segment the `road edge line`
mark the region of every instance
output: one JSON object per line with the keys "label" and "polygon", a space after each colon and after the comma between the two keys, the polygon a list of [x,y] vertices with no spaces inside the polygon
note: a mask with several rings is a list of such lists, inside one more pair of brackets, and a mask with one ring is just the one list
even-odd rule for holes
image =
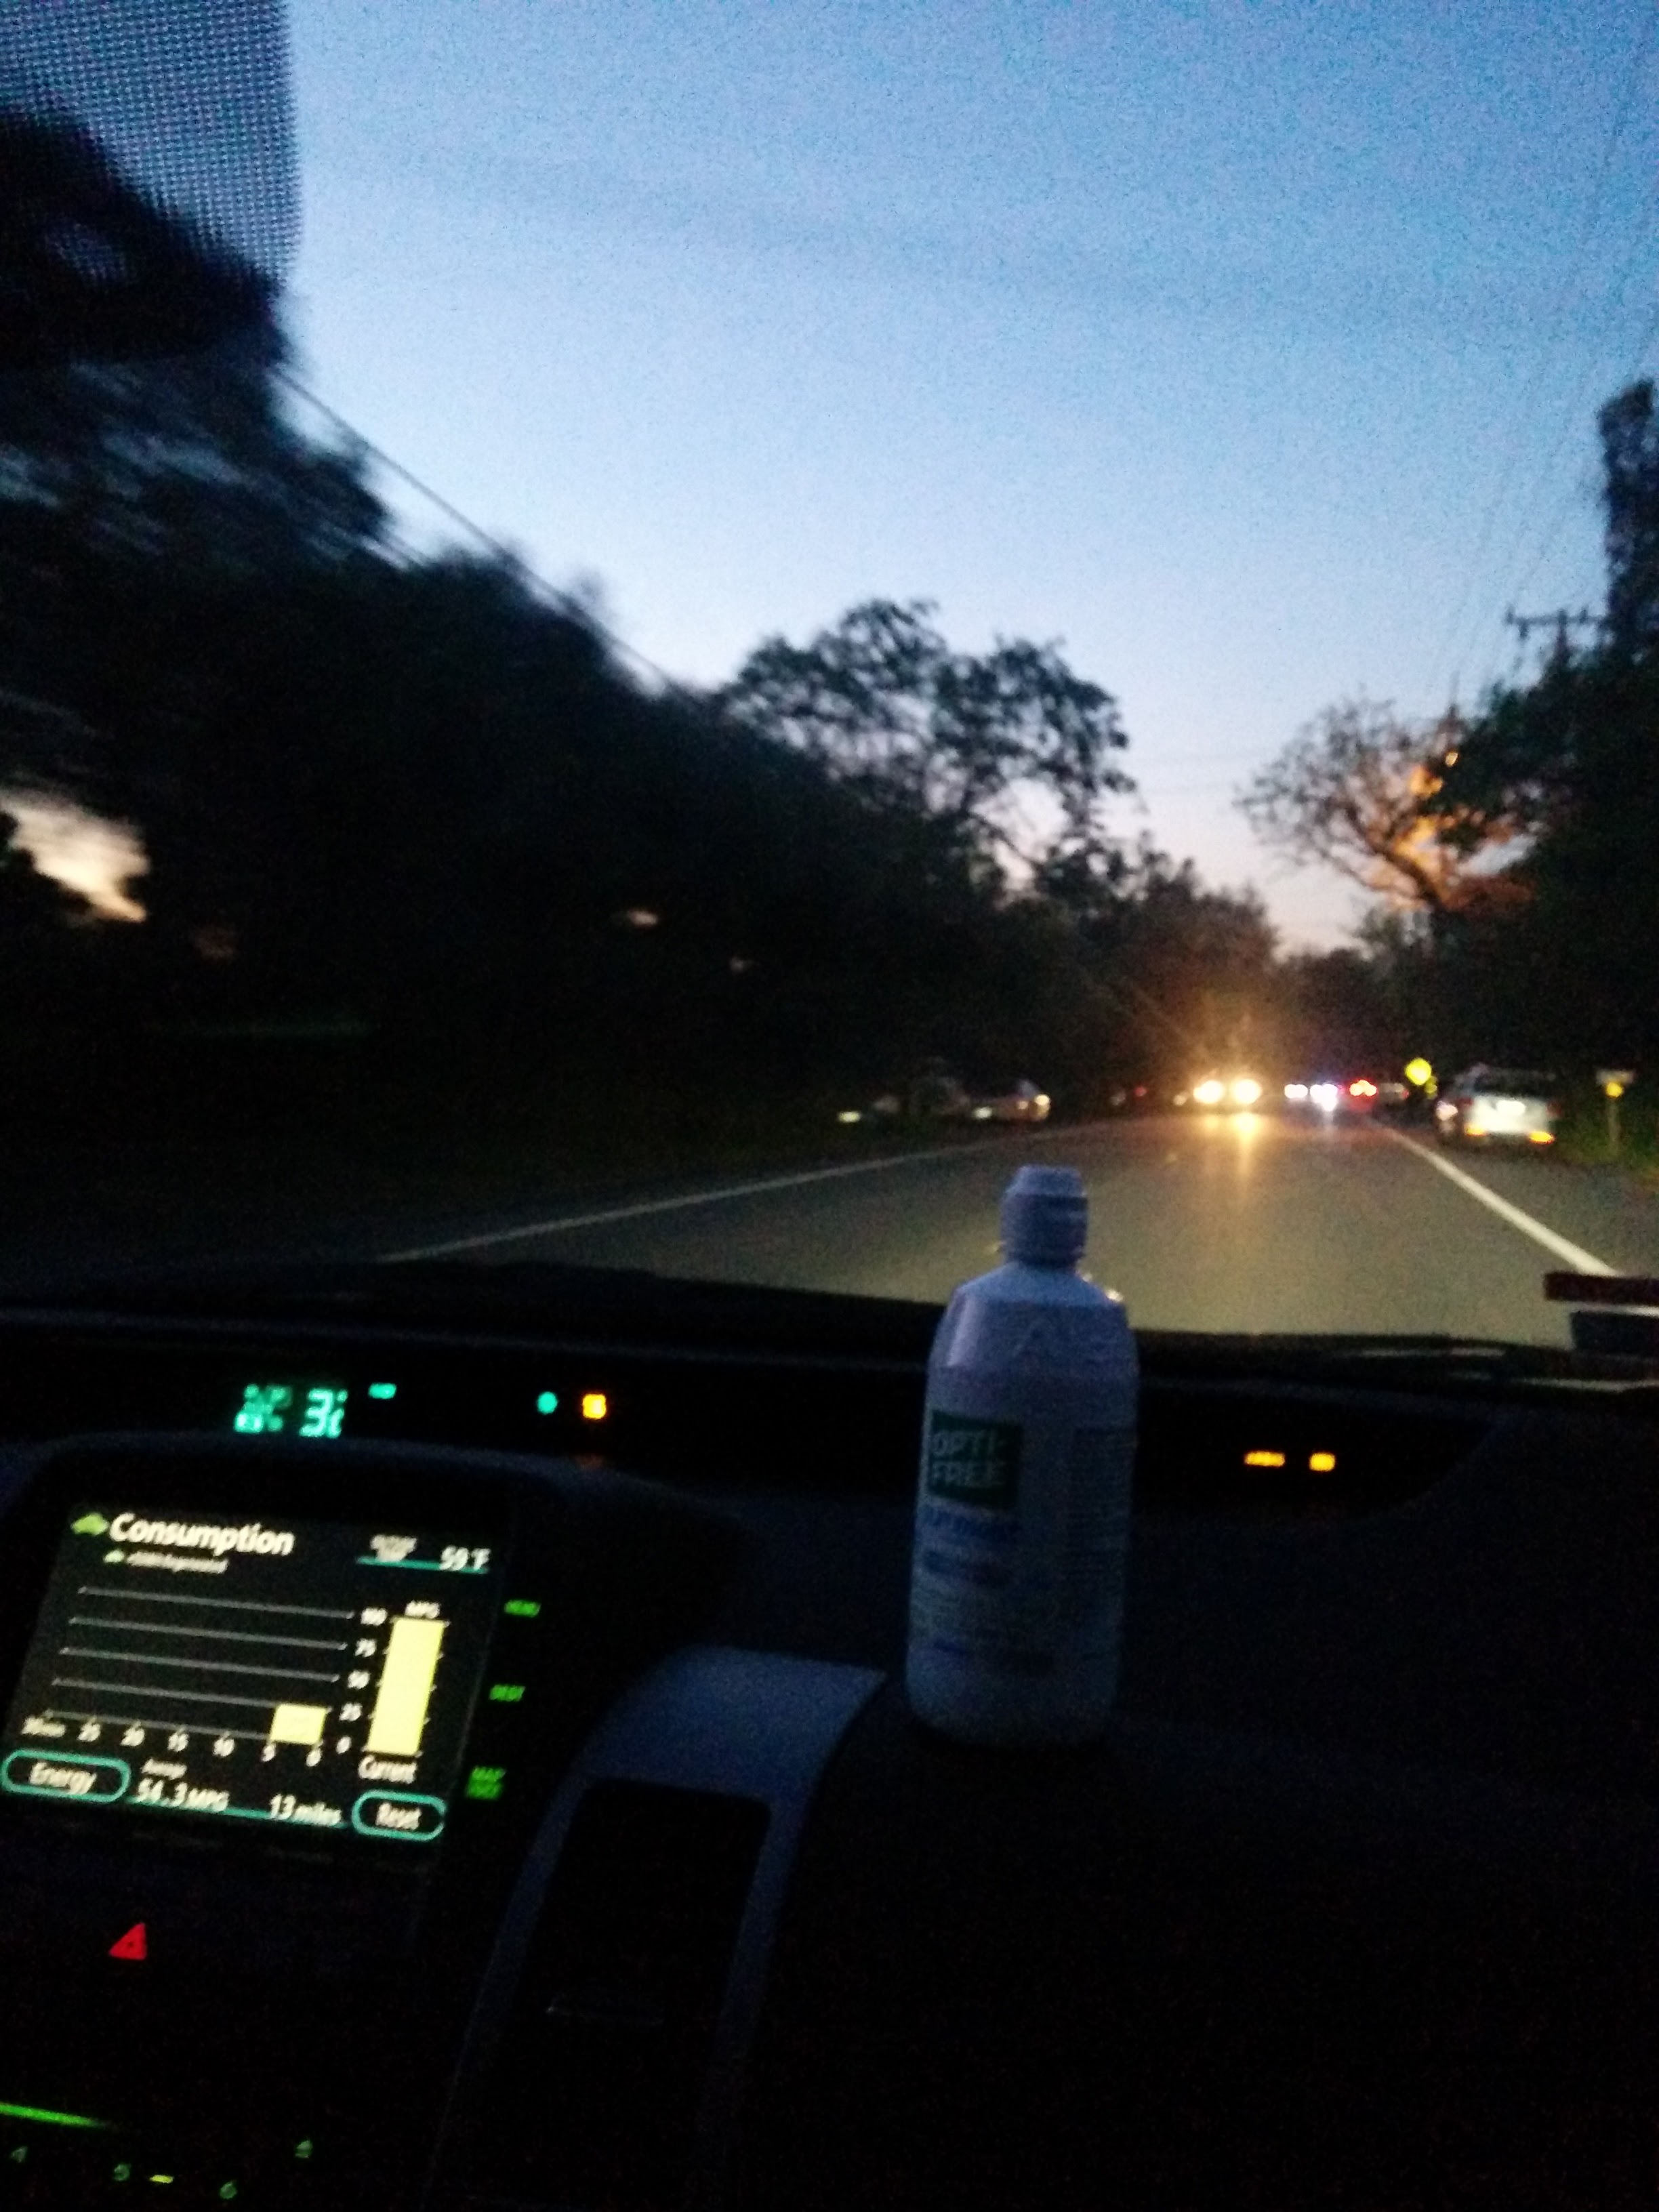
{"label": "road edge line", "polygon": [[1427,1146],[1398,1130],[1374,1123],[1379,1133],[1413,1152],[1478,1201],[1580,1273],[1613,1276],[1618,1270],[1548,1227]]}
{"label": "road edge line", "polygon": [[[495,1245],[595,1227],[916,1164],[981,1153],[1008,1146],[1009,1136],[997,1136],[969,1143],[848,1163],[571,1216],[376,1255],[379,1263],[392,1264],[438,1258]],[[1085,1124],[1023,1130],[1020,1133],[1030,1142],[1085,1134],[1100,1125]]]}

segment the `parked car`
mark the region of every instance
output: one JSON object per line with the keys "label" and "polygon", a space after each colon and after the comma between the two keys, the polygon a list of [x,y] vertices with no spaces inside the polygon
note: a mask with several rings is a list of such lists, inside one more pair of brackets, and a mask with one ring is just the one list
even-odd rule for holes
{"label": "parked car", "polygon": [[967,1108],[966,1118],[983,1121],[1042,1123],[1049,1115],[1052,1103],[1048,1096],[1029,1079],[1020,1079],[1006,1092],[971,1098]]}
{"label": "parked car", "polygon": [[1480,1063],[1461,1074],[1440,1094],[1434,1109],[1437,1135],[1443,1143],[1477,1142],[1524,1143],[1545,1147],[1553,1143],[1561,1112],[1559,1079],[1545,1072],[1494,1067]]}
{"label": "parked car", "polygon": [[971,1092],[957,1074],[943,1061],[928,1060],[902,1087],[889,1091],[866,1106],[842,1110],[836,1117],[842,1124],[893,1122],[899,1119],[999,1122],[1042,1122],[1051,1111],[1051,1098],[1030,1078],[1021,1078],[1005,1091],[983,1093]]}

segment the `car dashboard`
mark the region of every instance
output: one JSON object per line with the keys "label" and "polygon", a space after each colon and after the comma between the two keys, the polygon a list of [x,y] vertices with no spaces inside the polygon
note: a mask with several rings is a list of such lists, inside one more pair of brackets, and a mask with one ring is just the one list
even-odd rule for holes
{"label": "car dashboard", "polygon": [[544,1271],[422,1269],[153,1285],[1,1310],[0,1943],[0,2199],[21,2203],[602,2208],[1014,2205],[1635,2205],[1658,2181],[1659,1528],[1650,1393],[1632,1368],[1466,1348],[1147,1338],[1121,1698],[1106,1739],[1080,1753],[969,1752],[918,1727],[901,1691],[914,1466],[932,1308]]}

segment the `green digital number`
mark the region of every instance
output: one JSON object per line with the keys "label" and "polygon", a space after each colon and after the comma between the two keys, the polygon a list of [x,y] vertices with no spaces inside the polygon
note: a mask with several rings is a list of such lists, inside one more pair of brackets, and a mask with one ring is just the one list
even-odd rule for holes
{"label": "green digital number", "polygon": [[337,1438],[343,1431],[349,1392],[344,1389],[315,1385],[307,1391],[304,1411],[297,1434],[303,1438]]}
{"label": "green digital number", "polygon": [[251,1382],[245,1386],[242,1401],[234,1416],[233,1425],[234,1432],[247,1435],[262,1435],[279,1432],[284,1429],[294,1396],[292,1387],[284,1384]]}

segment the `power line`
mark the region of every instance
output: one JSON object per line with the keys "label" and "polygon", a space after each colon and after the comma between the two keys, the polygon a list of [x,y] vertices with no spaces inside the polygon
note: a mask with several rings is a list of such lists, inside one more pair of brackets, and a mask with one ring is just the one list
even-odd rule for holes
{"label": "power line", "polygon": [[[1583,492],[1577,478],[1560,491],[1523,567],[1520,566],[1534,526],[1541,499],[1599,391],[1604,392],[1609,381],[1606,369],[1598,368],[1579,382],[1554,441],[1534,477],[1535,492],[1510,538],[1504,559],[1495,573],[1511,578],[1506,597],[1511,600],[1525,593],[1557,539],[1562,526]],[[1613,388],[1621,390],[1637,377],[1659,327],[1659,306],[1656,306],[1639,334],[1627,368],[1613,377]],[[1618,289],[1620,298],[1647,240],[1644,239],[1622,270]],[[1473,650],[1492,618],[1484,617],[1468,635],[1466,649]]]}
{"label": "power line", "polygon": [[[1580,268],[1598,226],[1614,157],[1635,108],[1659,21],[1659,9],[1649,5],[1628,66],[1624,90],[1613,114],[1577,240],[1571,252],[1516,417],[1515,432],[1497,485],[1485,509],[1462,590],[1437,655],[1435,676],[1447,665],[1464,632],[1465,618],[1483,574],[1483,565],[1502,511],[1528,448],[1537,402],[1564,336]],[[1628,261],[1616,288],[1621,296],[1632,265]]]}
{"label": "power line", "polygon": [[[1526,570],[1520,576],[1514,589],[1516,597],[1525,592],[1554,543],[1561,526],[1578,494],[1575,485],[1562,496],[1553,512]],[[1659,335],[1659,302],[1656,302],[1630,358],[1630,364],[1618,380],[1615,389],[1622,391],[1638,380],[1645,363],[1650,348]]]}
{"label": "power line", "polygon": [[[1535,479],[1536,495],[1522,515],[1499,573],[1514,576],[1510,597],[1525,591],[1577,495],[1577,485],[1569,486],[1556,501],[1545,532],[1525,570],[1516,575],[1515,568],[1533,532],[1540,502],[1558,465],[1574,438],[1580,433],[1583,419],[1599,389],[1606,388],[1607,372],[1598,368],[1577,383],[1569,408]],[[1620,306],[1632,278],[1648,248],[1654,218],[1650,216],[1619,276],[1613,294]],[[1655,309],[1643,325],[1630,357],[1634,365],[1617,379],[1620,389],[1633,379],[1659,326],[1659,308]]]}
{"label": "power line", "polygon": [[612,651],[635,665],[666,690],[682,690],[681,681],[621,637],[577,598],[558,588],[524,561],[521,555],[474,520],[372,440],[286,368],[275,370],[276,380],[322,416],[378,465],[421,495],[484,549],[527,577],[545,601],[601,638]]}

